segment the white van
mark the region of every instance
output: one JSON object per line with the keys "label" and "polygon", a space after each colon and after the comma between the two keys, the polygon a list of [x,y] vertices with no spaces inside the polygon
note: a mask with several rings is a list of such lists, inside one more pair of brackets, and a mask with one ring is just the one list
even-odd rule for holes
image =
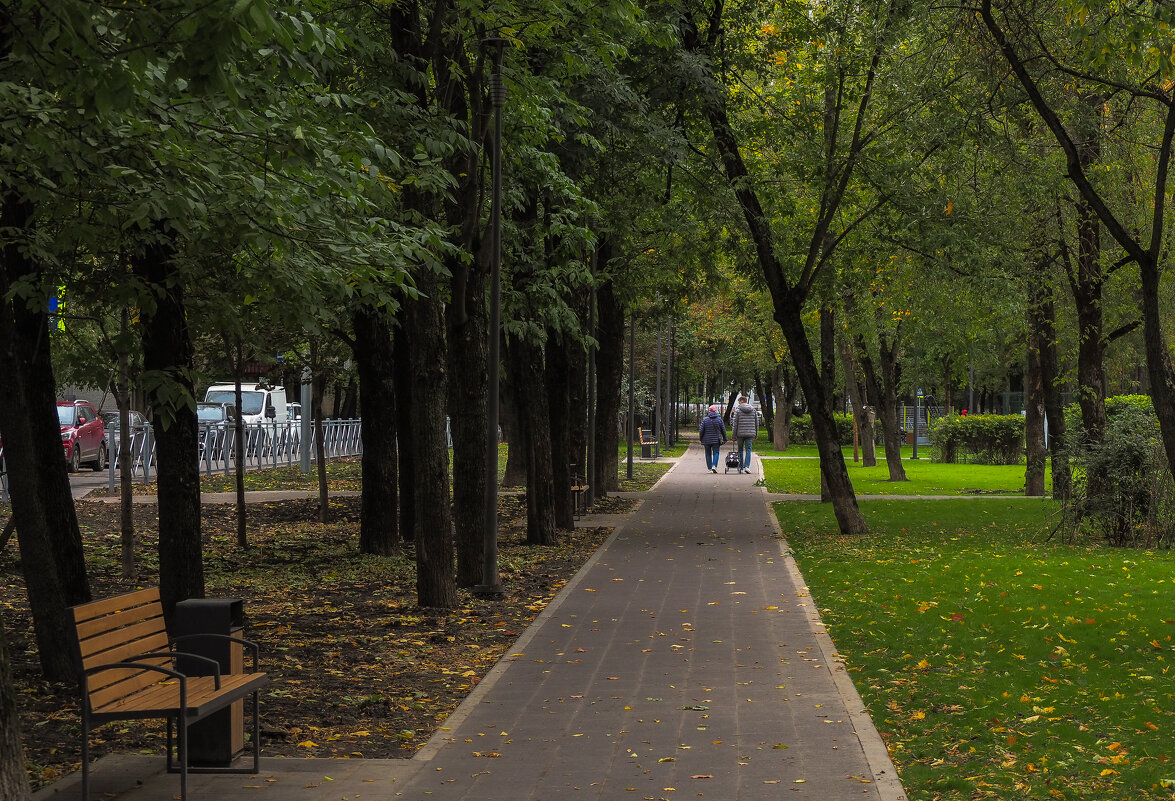
{"label": "white van", "polygon": [[[262,382],[255,385],[242,384],[240,413],[243,421],[247,424],[266,422],[284,423],[288,418],[286,394],[284,387],[272,387]],[[205,402],[236,404],[235,385],[231,383],[223,383],[210,386],[206,391]]]}

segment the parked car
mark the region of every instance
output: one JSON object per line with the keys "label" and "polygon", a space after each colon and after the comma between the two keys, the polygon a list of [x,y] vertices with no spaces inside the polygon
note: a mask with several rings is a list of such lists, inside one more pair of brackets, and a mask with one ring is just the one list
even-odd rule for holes
{"label": "parked car", "polygon": [[105,430],[103,420],[89,401],[58,401],[57,407],[63,450],[70,472],[78,472],[83,464],[91,467],[98,472],[106,467],[107,448],[104,436]]}
{"label": "parked car", "polygon": [[202,459],[206,452],[214,460],[226,459],[225,446],[230,440],[231,434],[230,430],[235,423],[236,413],[234,404],[219,402],[198,402],[196,406],[197,416],[200,427],[200,442]]}
{"label": "parked car", "polygon": [[[120,426],[121,417],[118,409],[100,411],[100,415],[106,428],[117,432]],[[128,410],[129,425],[132,430],[136,430],[141,426],[146,424],[146,417],[140,412],[133,410]]]}
{"label": "parked car", "polygon": [[[254,386],[243,386],[241,394],[241,415],[246,425],[266,422],[283,422],[287,420],[287,406],[286,393],[284,387],[273,387],[263,383],[259,383]],[[236,395],[234,385],[229,382],[210,386],[206,392],[205,402],[234,404]]]}

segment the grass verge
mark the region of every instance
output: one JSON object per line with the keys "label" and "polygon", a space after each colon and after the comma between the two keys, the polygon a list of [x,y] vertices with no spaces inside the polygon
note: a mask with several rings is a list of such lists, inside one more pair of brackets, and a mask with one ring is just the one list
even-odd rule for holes
{"label": "grass verge", "polygon": [[985,498],[950,500],[863,500],[860,505],[873,533],[855,538],[838,535],[830,508],[812,503],[782,503],[775,506],[785,535],[842,656],[891,753],[911,799],[1170,799],[1175,797],[1175,694],[1171,681],[1175,664],[1175,558],[1171,553],[1070,546],[1048,541],[1053,502]]}
{"label": "grass verge", "polygon": [[[979,494],[1024,494],[1025,468],[1022,464],[1009,466],[935,463],[925,459],[903,461],[908,482],[891,482],[885,460],[880,458],[876,467],[868,467],[846,460],[849,475],[857,495],[956,495]],[[818,494],[820,485],[819,459],[762,459],[768,492],[796,494]]]}

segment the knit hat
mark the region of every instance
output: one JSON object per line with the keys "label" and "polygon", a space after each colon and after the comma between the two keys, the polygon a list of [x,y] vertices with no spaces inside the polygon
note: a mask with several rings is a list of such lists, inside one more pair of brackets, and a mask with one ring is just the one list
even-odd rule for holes
{"label": "knit hat", "polygon": [[718,411],[718,407],[716,405],[712,405],[708,408],[710,412],[716,412]]}

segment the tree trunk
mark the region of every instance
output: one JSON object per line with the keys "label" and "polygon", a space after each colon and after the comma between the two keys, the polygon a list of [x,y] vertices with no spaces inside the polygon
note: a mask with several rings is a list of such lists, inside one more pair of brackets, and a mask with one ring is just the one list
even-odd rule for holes
{"label": "tree trunk", "polygon": [[886,461],[889,472],[889,481],[908,481],[901,456],[901,439],[898,415],[897,388],[897,365],[898,343],[896,336],[892,344],[887,344],[887,338],[883,335],[880,339],[880,360],[882,376],[881,397],[881,412],[885,444]]}
{"label": "tree trunk", "polygon": [[526,491],[527,505],[527,543],[535,545],[553,545],[556,541],[552,463],[551,428],[546,387],[543,376],[544,363],[542,351],[537,345],[524,341],[514,341],[509,344],[507,358],[508,366],[514,387],[529,387],[526,402],[517,404],[520,445],[524,456],[527,475]]}
{"label": "tree trunk", "polygon": [[432,272],[422,272],[416,279],[421,296],[405,303],[406,329],[412,332],[410,361],[412,377],[408,387],[411,394],[410,435],[414,442],[412,464],[403,471],[413,473],[414,491],[404,497],[406,507],[411,497],[415,508],[414,533],[416,548],[418,604],[426,607],[455,608],[458,600],[455,578],[455,559],[451,509],[448,451],[446,433],[446,351],[443,314],[439,297],[440,282]]}
{"label": "tree trunk", "polygon": [[[234,474],[236,500],[237,544],[242,550],[248,546],[247,535],[247,510],[245,482],[244,441],[244,427],[243,418],[240,412],[243,404],[243,383],[245,362],[242,339],[238,336],[230,338],[228,334],[224,333],[226,355],[231,364],[234,381],[234,406],[236,413],[233,423],[236,434],[234,440],[234,448],[236,455]],[[226,453],[223,458],[228,458]]]}
{"label": "tree trunk", "polygon": [[[129,579],[135,575],[135,551],[136,541],[133,516],[133,483],[131,446],[133,433],[130,429],[127,412],[130,408],[130,374],[129,357],[124,343],[118,356],[118,372],[116,380],[116,400],[120,417],[118,433],[118,467],[120,475],[120,537],[122,576]],[[121,312],[120,325],[121,342],[126,343],[129,339],[129,310],[124,306]]]}
{"label": "tree trunk", "polygon": [[67,606],[91,600],[83,550],[61,443],[55,403],[55,384],[50,357],[47,311],[43,302],[32,308],[20,297],[12,297],[14,283],[44,284],[43,277],[16,234],[30,230],[35,212],[32,205],[12,194],[5,194],[0,212],[0,226],[10,233],[0,255],[0,371],[6,379],[0,383],[0,419],[4,419],[4,455],[9,478],[13,516],[21,554],[21,565],[33,617],[41,667],[47,679],[61,681],[74,679]]}
{"label": "tree trunk", "polygon": [[[587,351],[581,341],[569,343],[565,351],[568,366],[569,448],[569,463],[575,465],[575,474],[586,477],[588,425]],[[589,316],[590,293],[583,292],[575,296],[573,306],[586,329]]]}
{"label": "tree trunk", "polygon": [[1071,474],[1066,447],[1066,427],[1060,389],[1058,385],[1058,364],[1054,296],[1052,287],[1046,282],[1036,282],[1030,300],[1030,313],[1041,318],[1031,326],[1041,333],[1038,349],[1044,410],[1048,426],[1048,446],[1051,457],[1053,497],[1068,498],[1071,485]]}
{"label": "tree trunk", "polygon": [[1040,318],[1029,309],[1026,370],[1025,375],[1026,391],[1025,414],[1026,455],[1025,492],[1027,496],[1043,496],[1045,492],[1046,453],[1045,442],[1045,411],[1043,377],[1040,352],[1043,336],[1040,327]]}
{"label": "tree trunk", "polygon": [[[596,356],[597,392],[595,438],[595,473],[590,480],[596,489],[596,497],[604,497],[609,492],[618,490],[620,401],[624,364],[624,343],[625,321],[624,309],[617,299],[612,282],[609,278],[599,287],[597,295],[598,321],[596,338],[600,346]],[[605,241],[600,244],[600,263],[606,265],[611,254],[611,244]]]}
{"label": "tree trunk", "polygon": [[151,408],[156,446],[158,496],[160,593],[166,618],[172,619],[177,601],[205,596],[202,556],[198,434],[198,423],[194,407],[187,401],[195,396],[192,380],[194,351],[188,327],[182,281],[171,261],[176,253],[165,241],[148,244],[135,260],[135,272],[152,289],[157,305],[140,313],[144,359],[144,383],[148,388],[147,399]]}
{"label": "tree trunk", "polygon": [[551,457],[553,514],[556,528],[567,530],[574,529],[574,508],[569,488],[571,484],[571,462],[576,461],[572,454],[571,445],[572,410],[570,403],[570,388],[569,343],[565,337],[548,340],[546,351],[546,364],[545,377],[549,416],[549,428],[551,444]]}
{"label": "tree trunk", "polygon": [[571,417],[569,424],[570,462],[575,465],[575,473],[580,476],[586,476],[588,438],[587,353],[581,342],[571,346],[568,356],[569,362],[569,405]]}
{"label": "tree trunk", "polygon": [[774,444],[776,449],[786,451],[789,446],[790,436],[790,428],[797,388],[796,383],[790,378],[782,365],[777,365],[771,375],[771,391],[774,398],[777,411],[773,422],[774,436]]}
{"label": "tree trunk", "polygon": [[790,349],[801,387],[807,400],[819,451],[823,481],[827,486],[840,531],[844,534],[861,534],[868,530],[857,503],[839,443],[838,436],[829,401],[806,334],[800,308],[796,303],[785,303],[776,304],[775,320],[779,324]]}
{"label": "tree trunk", "polygon": [[851,345],[843,335],[837,338],[844,368],[846,389],[853,407],[853,415],[857,432],[857,437],[861,450],[862,467],[876,467],[875,430],[875,414],[869,402],[866,387],[857,374],[859,367],[853,353]]}
{"label": "tree trunk", "polygon": [[396,395],[395,421],[398,460],[399,514],[399,533],[403,542],[410,543],[414,541],[415,533],[416,507],[414,501],[416,484],[419,479],[416,472],[416,456],[419,445],[412,423],[415,402],[412,387],[413,376],[412,353],[418,333],[410,330],[409,316],[404,315],[397,330],[393,334],[393,353]]}
{"label": "tree trunk", "polygon": [[[1078,328],[1078,401],[1083,423],[1084,447],[1097,446],[1103,442],[1107,421],[1105,405],[1106,385],[1103,359],[1104,355],[1102,289],[1104,280],[1100,265],[1100,250],[1099,221],[1085,202],[1078,202],[1078,232],[1079,248],[1075,275],[1071,274],[1071,289],[1076,309]],[[1090,498],[1102,497],[1109,489],[1106,476],[1102,470],[1096,470],[1091,467],[1087,475],[1086,490]]]}
{"label": "tree trunk", "polygon": [[7,801],[30,801],[32,796],[24,760],[17,695],[5,631],[0,626],[0,799]]}
{"label": "tree trunk", "polygon": [[353,376],[349,376],[345,383],[340,383],[340,400],[335,405],[334,417],[344,419],[355,419],[358,415],[357,379]]}
{"label": "tree trunk", "polygon": [[525,387],[517,390],[513,387],[513,381],[507,370],[500,381],[502,387],[500,397],[500,418],[504,438],[507,445],[507,456],[502,485],[509,487],[526,487],[526,469],[519,411],[515,396],[525,396]]}
{"label": "tree trunk", "polygon": [[902,462],[902,440],[901,427],[898,422],[897,375],[897,343],[887,345],[886,338],[882,335],[878,352],[881,365],[881,375],[879,380],[876,367],[866,351],[865,339],[857,337],[858,360],[864,373],[870,396],[877,399],[877,409],[881,417],[881,433],[885,443],[885,464],[889,470],[889,481],[906,481],[906,469]]}
{"label": "tree trunk", "polygon": [[[496,481],[496,451],[490,455],[487,432],[489,373],[487,368],[489,312],[486,295],[491,269],[491,236],[480,236],[482,222],[480,202],[485,191],[485,172],[478,163],[489,147],[488,126],[492,115],[485,106],[486,95],[481,90],[484,72],[467,76],[453,68],[452,53],[464,51],[464,45],[454,32],[433,53],[433,69],[450,117],[470,124],[470,141],[453,153],[447,167],[458,183],[445,205],[445,213],[456,243],[469,257],[447,259],[450,277],[449,303],[445,306],[449,367],[447,388],[452,446],[453,501],[457,586],[467,588],[483,583],[484,536],[487,481]],[[488,476],[489,464],[495,465],[495,476]]]}
{"label": "tree trunk", "polygon": [[1144,344],[1148,369],[1150,374],[1152,402],[1159,422],[1169,469],[1175,464],[1175,375],[1161,326],[1162,318],[1159,307],[1161,292],[1160,280],[1161,272],[1153,259],[1145,259],[1140,265],[1143,290]]}
{"label": "tree trunk", "polygon": [[329,494],[327,474],[327,456],[325,446],[325,418],[323,405],[327,386],[327,376],[319,357],[317,340],[312,337],[309,343],[310,364],[312,372],[312,398],[311,409],[314,437],[314,449],[318,488],[318,521],[324,525],[330,522]]}
{"label": "tree trunk", "polygon": [[773,393],[769,390],[765,391],[765,386],[761,373],[756,373],[754,377],[755,394],[759,398],[764,419],[764,423],[769,442],[774,443],[774,423],[775,413],[773,401]]}
{"label": "tree trunk", "polygon": [[353,315],[354,337],[353,350],[359,382],[359,399],[362,421],[362,475],[359,549],[361,553],[388,556],[397,550],[399,543],[399,495],[398,491],[395,363],[391,330],[386,310],[362,305]]}
{"label": "tree trunk", "polygon": [[[834,410],[835,378],[835,324],[832,310],[827,303],[822,303],[820,311],[819,341],[820,375],[823,397],[827,406],[826,413],[833,422],[833,432],[838,431],[835,425]],[[820,489],[822,502],[826,503],[832,500],[830,487],[825,475],[822,471]],[[834,440],[839,451],[841,446],[839,432]]]}
{"label": "tree trunk", "polygon": [[488,393],[487,342],[488,312],[485,298],[486,282],[484,272],[452,263],[451,302],[446,306],[449,370],[448,392],[450,429],[453,443],[453,500],[457,564],[456,579],[459,587],[472,587],[482,583],[487,469],[487,399]]}

